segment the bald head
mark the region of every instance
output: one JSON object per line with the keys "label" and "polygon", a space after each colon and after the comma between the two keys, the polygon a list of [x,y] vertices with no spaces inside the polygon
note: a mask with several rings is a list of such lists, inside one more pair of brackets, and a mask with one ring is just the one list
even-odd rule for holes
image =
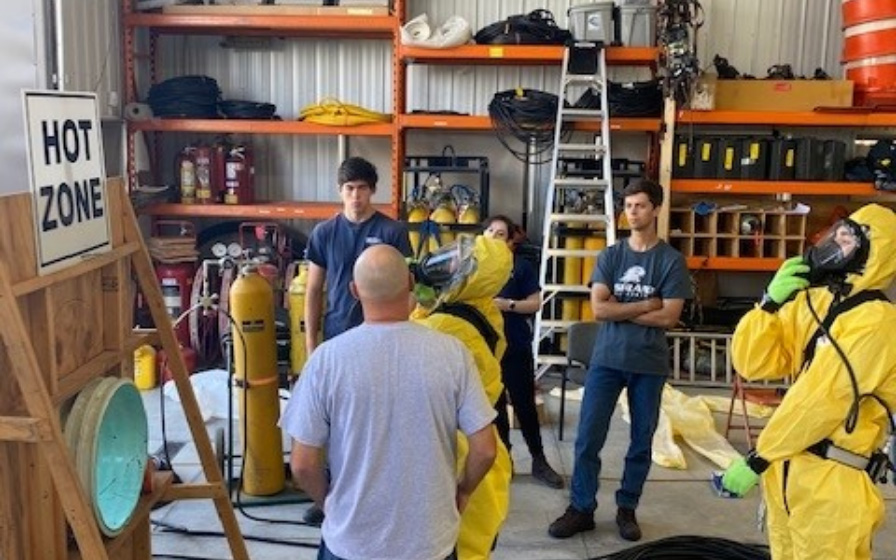
{"label": "bald head", "polygon": [[402,254],[394,247],[384,244],[378,244],[365,249],[358,258],[353,268],[353,280],[358,298],[363,303],[385,303],[395,301],[407,301],[410,285],[409,269]]}

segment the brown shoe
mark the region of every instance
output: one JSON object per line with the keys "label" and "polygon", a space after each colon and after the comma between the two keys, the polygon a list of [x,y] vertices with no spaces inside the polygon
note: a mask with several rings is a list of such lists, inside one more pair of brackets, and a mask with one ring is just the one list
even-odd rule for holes
{"label": "brown shoe", "polygon": [[564,481],[561,475],[559,474],[549,465],[544,457],[537,457],[532,459],[532,477],[540,481],[551,488],[560,489],[564,487]]}
{"label": "brown shoe", "polygon": [[641,539],[642,533],[635,516],[635,510],[630,508],[619,507],[617,511],[616,521],[619,531],[620,537],[628,541],[637,541]]}
{"label": "brown shoe", "polygon": [[593,513],[588,513],[580,512],[570,505],[566,510],[563,515],[554,521],[549,527],[548,531],[549,535],[555,538],[562,539],[571,537],[581,532],[595,529]]}

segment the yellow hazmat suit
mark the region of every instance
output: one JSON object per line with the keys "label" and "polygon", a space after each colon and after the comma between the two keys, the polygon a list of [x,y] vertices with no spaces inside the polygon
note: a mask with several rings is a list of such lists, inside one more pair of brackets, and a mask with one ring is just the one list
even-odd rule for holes
{"label": "yellow hazmat suit", "polygon": [[[415,320],[441,332],[452,335],[462,341],[472,353],[489,400],[494,406],[504,389],[501,379],[500,360],[506,348],[501,313],[493,303],[493,299],[509,279],[512,268],[512,255],[505,242],[477,236],[474,243],[475,272],[453,293],[445,294],[444,303],[458,302],[471,305],[484,315],[499,336],[499,341],[493,353],[476,327],[464,319],[444,313],[427,314],[419,308],[415,313]],[[457,551],[459,560],[476,560],[489,558],[491,549],[508,512],[512,466],[508,452],[494,427],[498,453],[494,464],[472,495],[462,516]],[[458,469],[464,464],[468,448],[466,437],[458,433]]]}
{"label": "yellow hazmat suit", "polygon": [[[818,326],[807,301],[823,320],[834,298],[828,288],[812,288],[799,293],[774,314],[755,307],[739,322],[733,340],[733,364],[742,376],[752,380],[798,376],[757,441],[756,453],[771,464],[762,476],[764,498],[768,507],[768,531],[773,559],[871,559],[872,536],[883,520],[884,507],[880,492],[866,472],[807,452],[807,448],[828,437],[837,446],[867,457],[882,444],[889,428],[886,409],[871,397],[860,400],[857,425],[851,434],[846,431],[844,422],[855,399],[847,366],[832,343],[824,337],[818,342],[813,360],[802,370],[803,351]],[[896,412],[896,347],[893,343],[896,307],[885,301],[869,301],[839,315],[830,328],[830,336],[842,350],[854,372],[860,395],[874,393]],[[896,213],[874,203],[861,208],[849,217],[867,228],[870,250],[864,273],[847,275],[847,282],[853,286],[851,294],[870,289],[887,289],[896,277]]]}

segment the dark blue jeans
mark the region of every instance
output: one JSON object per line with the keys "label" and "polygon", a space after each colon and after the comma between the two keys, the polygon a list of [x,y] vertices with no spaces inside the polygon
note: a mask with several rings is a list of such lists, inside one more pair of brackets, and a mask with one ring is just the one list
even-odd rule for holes
{"label": "dark blue jeans", "polygon": [[[316,558],[319,560],[345,560],[333,554],[326,546],[323,540],[321,540],[318,557]],[[456,551],[454,551],[444,560],[457,560]]]}
{"label": "dark blue jeans", "polygon": [[571,506],[582,512],[592,512],[597,508],[596,495],[598,491],[601,466],[600,454],[605,443],[616,403],[623,388],[627,388],[631,420],[630,443],[625,459],[621,488],[616,493],[616,506],[636,509],[651,465],[652,438],[657,425],[665,376],[649,374],[640,374],[592,365],[587,373],[575,448],[575,457],[571,488]]}

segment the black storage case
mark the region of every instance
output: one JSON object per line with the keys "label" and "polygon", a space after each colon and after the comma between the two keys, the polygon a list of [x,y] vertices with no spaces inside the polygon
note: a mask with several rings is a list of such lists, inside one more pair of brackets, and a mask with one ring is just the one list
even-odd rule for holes
{"label": "black storage case", "polygon": [[694,175],[694,150],[696,141],[693,137],[677,136],[675,139],[673,160],[672,165],[672,178],[692,178]]}
{"label": "black storage case", "polygon": [[796,145],[796,161],[795,178],[799,181],[820,181],[824,180],[824,140],[813,138],[798,138]]}
{"label": "black storage case", "polygon": [[739,179],[741,175],[741,169],[742,139],[734,137],[720,137],[718,140],[718,168],[716,177],[724,179]]}
{"label": "black storage case", "polygon": [[745,138],[742,140],[741,157],[741,169],[740,178],[747,180],[764,180],[768,178],[769,172],[769,161],[770,141],[766,138]]}
{"label": "black storage case", "polygon": [[695,137],[694,161],[693,178],[704,179],[716,178],[719,170],[719,159],[718,138],[714,137]]}
{"label": "black storage case", "polygon": [[789,138],[776,138],[770,142],[769,157],[769,172],[768,176],[769,180],[778,181],[787,181],[795,179],[796,153],[796,140]]}
{"label": "black storage case", "polygon": [[845,174],[846,146],[845,142],[838,140],[825,140],[823,151],[823,180],[835,182],[844,180]]}

